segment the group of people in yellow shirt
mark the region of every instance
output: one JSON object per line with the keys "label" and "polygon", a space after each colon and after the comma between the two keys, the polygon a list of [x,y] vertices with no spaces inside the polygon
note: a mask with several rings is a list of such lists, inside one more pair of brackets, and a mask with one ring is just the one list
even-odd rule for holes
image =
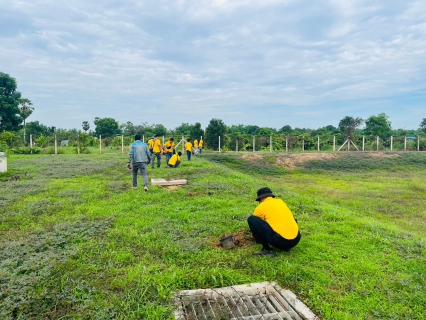
{"label": "group of people in yellow shirt", "polygon": [[201,138],[199,142],[196,138],[191,144],[191,139],[188,139],[186,143],[185,144],[185,148],[187,155],[187,160],[190,161],[191,161],[191,155],[194,154],[202,154],[202,152],[204,144],[204,140],[202,139]]}
{"label": "group of people in yellow shirt", "polygon": [[[176,168],[180,165],[182,152],[175,152],[175,147],[174,138],[170,138],[163,146],[159,135],[157,135],[148,140],[148,147],[150,151],[152,156],[151,166],[154,170],[155,166],[155,162],[157,161],[157,168],[161,168],[161,155],[164,154],[166,158],[166,163],[167,167]],[[201,155],[204,144],[203,138],[199,140],[195,139],[193,145],[190,138],[185,144],[185,149],[187,153],[187,158],[190,162],[192,153],[198,154],[199,152]]]}

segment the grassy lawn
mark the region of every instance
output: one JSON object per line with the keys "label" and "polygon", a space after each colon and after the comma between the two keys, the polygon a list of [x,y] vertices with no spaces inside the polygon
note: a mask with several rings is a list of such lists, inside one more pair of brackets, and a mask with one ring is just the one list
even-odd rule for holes
{"label": "grassy lawn", "polygon": [[[188,185],[174,189],[151,186],[149,192],[131,189],[131,172],[124,167],[128,156],[120,154],[50,155],[12,156],[8,158],[9,172],[0,176],[0,319],[173,319],[173,292],[186,289],[210,288],[264,281],[276,281],[296,294],[322,319],[426,319],[426,283],[425,243],[426,237],[426,154],[412,152],[379,157],[363,154],[297,162],[291,171],[279,162],[288,155],[261,154],[255,157],[227,154],[207,154],[190,162],[184,161],[179,169],[149,169],[149,178],[173,178],[188,179]],[[222,235],[232,233],[248,236],[246,219],[254,211],[256,189],[267,185],[290,206],[300,225],[303,240],[290,253],[279,251],[274,259],[251,256],[260,247],[248,241],[234,250],[224,250],[217,245]]]}

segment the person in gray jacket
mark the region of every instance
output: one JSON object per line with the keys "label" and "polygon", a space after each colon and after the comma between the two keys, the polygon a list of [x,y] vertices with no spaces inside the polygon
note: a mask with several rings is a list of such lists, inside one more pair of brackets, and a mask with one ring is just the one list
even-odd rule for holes
{"label": "person in gray jacket", "polygon": [[[137,134],[135,137],[135,142],[130,146],[129,159],[127,166],[129,169],[132,168],[133,178],[133,188],[136,189],[138,185],[138,173],[139,169],[143,178],[144,186],[144,190],[148,192],[148,183],[147,166],[151,161],[151,156],[150,152],[146,143],[141,141],[141,135]],[[133,169],[131,166],[131,162],[133,162]]]}

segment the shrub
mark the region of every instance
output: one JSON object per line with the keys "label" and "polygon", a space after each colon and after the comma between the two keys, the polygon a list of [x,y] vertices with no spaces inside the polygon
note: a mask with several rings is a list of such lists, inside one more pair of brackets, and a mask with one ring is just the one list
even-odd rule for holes
{"label": "shrub", "polygon": [[34,148],[25,147],[21,148],[18,148],[10,149],[10,152],[13,154],[40,154],[41,152],[42,151],[38,148]]}

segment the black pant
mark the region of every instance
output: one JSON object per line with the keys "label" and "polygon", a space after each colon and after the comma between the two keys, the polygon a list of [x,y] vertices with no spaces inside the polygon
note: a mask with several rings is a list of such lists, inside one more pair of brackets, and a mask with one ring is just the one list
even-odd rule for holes
{"label": "black pant", "polygon": [[248,218],[248,223],[251,231],[257,243],[261,244],[266,248],[271,245],[279,249],[288,251],[293,247],[297,245],[301,238],[300,230],[295,239],[289,240],[284,238],[273,230],[268,223],[258,217],[253,215]]}

